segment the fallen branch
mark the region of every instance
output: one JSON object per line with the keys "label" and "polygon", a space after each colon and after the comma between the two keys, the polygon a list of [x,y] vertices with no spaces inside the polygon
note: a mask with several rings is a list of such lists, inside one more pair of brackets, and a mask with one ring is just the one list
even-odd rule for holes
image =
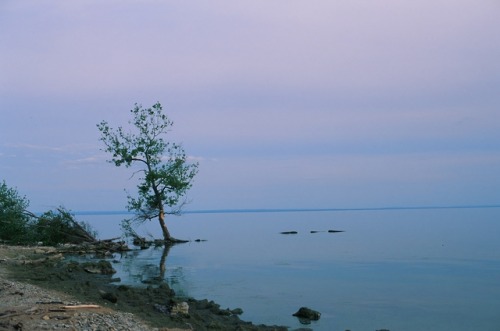
{"label": "fallen branch", "polygon": [[37,301],[36,304],[63,304],[63,302],[61,301]]}
{"label": "fallen branch", "polygon": [[4,315],[0,315],[0,319],[3,319],[12,317],[17,316],[25,314],[21,312],[14,312],[9,314]]}
{"label": "fallen branch", "polygon": [[81,309],[96,308],[100,308],[100,306],[98,305],[73,305],[69,306],[63,306],[62,309]]}

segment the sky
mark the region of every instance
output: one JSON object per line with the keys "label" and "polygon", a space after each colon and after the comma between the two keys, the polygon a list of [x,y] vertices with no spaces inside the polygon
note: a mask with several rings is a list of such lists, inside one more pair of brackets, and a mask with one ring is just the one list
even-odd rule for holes
{"label": "sky", "polygon": [[124,210],[126,203],[126,189],[133,193],[136,182],[131,169],[117,168],[108,163],[95,125],[104,119],[114,126],[127,126],[134,103],[148,107],[159,101],[175,124],[166,139],[182,143],[191,161],[199,161],[199,172],[188,195],[186,210],[274,208],[354,208],[395,206],[500,205],[500,1],[431,0],[417,1],[389,0],[320,0],[184,1],[4,0],[0,2],[0,178],[30,200],[32,211],[44,211],[62,205],[71,210]]}

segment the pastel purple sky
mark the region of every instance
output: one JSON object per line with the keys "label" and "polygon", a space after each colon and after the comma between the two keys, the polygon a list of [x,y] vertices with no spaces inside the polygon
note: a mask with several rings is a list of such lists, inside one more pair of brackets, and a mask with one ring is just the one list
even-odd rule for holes
{"label": "pastel purple sky", "polygon": [[175,123],[171,138],[183,144],[188,154],[200,162],[200,171],[189,197],[192,202],[186,209],[249,208],[301,208],[500,204],[500,4],[497,0],[369,1],[354,0],[270,1],[129,1],[27,1],[7,0],[0,2],[0,178],[30,199],[32,210],[43,211],[62,204],[72,210],[124,210],[125,202],[124,188],[134,189],[130,169],[119,169],[105,162],[107,156],[101,151],[96,124],[105,119],[113,125],[126,125],[130,110],[136,102],[148,106],[159,100]]}

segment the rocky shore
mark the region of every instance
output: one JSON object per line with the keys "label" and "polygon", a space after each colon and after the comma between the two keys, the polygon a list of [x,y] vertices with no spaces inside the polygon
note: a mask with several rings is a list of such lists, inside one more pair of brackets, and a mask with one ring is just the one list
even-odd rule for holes
{"label": "rocky shore", "polygon": [[61,253],[53,248],[12,246],[0,245],[0,330],[107,330],[229,330],[287,330],[287,327],[258,325],[243,321],[237,316],[242,313],[241,309],[223,309],[217,304],[211,301],[180,298],[164,283],[141,289],[115,284],[111,272],[105,272],[110,263],[98,261],[91,266],[67,261]]}

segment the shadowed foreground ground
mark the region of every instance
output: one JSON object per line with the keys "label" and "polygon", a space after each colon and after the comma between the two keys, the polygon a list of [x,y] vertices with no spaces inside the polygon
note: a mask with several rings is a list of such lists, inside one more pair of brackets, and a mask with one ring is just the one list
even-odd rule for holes
{"label": "shadowed foreground ground", "polygon": [[207,300],[179,299],[166,284],[140,289],[124,286],[117,286],[112,283],[112,276],[89,273],[89,268],[77,263],[69,263],[58,253],[52,249],[0,245],[0,330],[224,330],[287,330],[286,327],[257,325],[239,320],[238,310],[222,309],[215,303]]}

